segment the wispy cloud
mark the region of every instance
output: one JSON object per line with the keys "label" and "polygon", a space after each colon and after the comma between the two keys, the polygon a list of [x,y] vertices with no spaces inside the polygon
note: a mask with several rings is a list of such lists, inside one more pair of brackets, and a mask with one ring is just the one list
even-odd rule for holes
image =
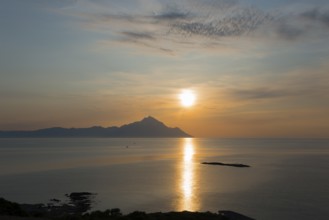
{"label": "wispy cloud", "polygon": [[[84,26],[103,33],[109,33],[108,41],[123,41],[127,43],[132,43],[137,45],[161,50],[162,52],[179,50],[182,46],[181,42],[187,41],[195,47],[204,48],[204,43],[213,44],[227,40],[242,38],[251,38],[256,35],[258,39],[267,39],[277,37],[282,40],[297,40],[311,32],[329,32],[329,11],[310,7],[302,10],[297,8],[293,13],[278,9],[270,9],[266,11],[255,6],[243,4],[236,0],[210,0],[198,1],[194,0],[177,2],[171,1],[150,0],[146,1],[139,0],[134,3],[136,9],[127,6],[127,2],[111,2],[106,5],[101,4],[97,1],[89,1],[85,0],[84,8],[80,7],[71,13],[80,17],[85,25]],[[146,9],[138,10],[138,6],[145,2],[149,2],[151,6]]]}
{"label": "wispy cloud", "polygon": [[301,13],[300,15],[301,17],[309,20],[312,21],[318,22],[323,24],[329,28],[329,10],[321,10],[318,8],[314,8]]}
{"label": "wispy cloud", "polygon": [[149,40],[153,40],[156,38],[151,34],[153,33],[141,32],[124,31],[120,33],[126,37],[126,40],[130,40],[133,41],[143,39]]}
{"label": "wispy cloud", "polygon": [[185,13],[177,11],[169,11],[164,13],[151,16],[151,18],[152,18],[157,21],[167,21],[180,20],[184,20],[190,18],[189,13]]}
{"label": "wispy cloud", "polygon": [[276,32],[280,38],[287,40],[295,40],[302,36],[305,32],[303,29],[297,26],[291,25],[284,22],[280,22],[277,27]]}
{"label": "wispy cloud", "polygon": [[297,40],[304,37],[316,34],[327,33],[329,32],[329,9],[320,9],[316,7],[306,7],[308,8],[299,9],[297,8],[294,12],[282,13],[278,15],[275,21],[271,27],[276,34],[282,39],[289,40]]}
{"label": "wispy cloud", "polygon": [[240,36],[256,30],[258,27],[271,19],[269,15],[258,10],[254,8],[241,8],[243,9],[232,10],[232,13],[229,15],[219,16],[215,15],[211,15],[207,18],[199,19],[199,18],[188,21],[177,22],[172,25],[173,30],[184,35],[190,36],[197,35],[206,37],[217,38],[231,36]]}
{"label": "wispy cloud", "polygon": [[311,102],[315,105],[324,106],[329,106],[326,104],[329,99],[329,87],[327,86],[329,82],[329,76],[326,70],[329,66],[327,64],[318,66],[306,68],[302,67],[290,72],[288,72],[283,75],[279,74],[271,79],[271,81],[265,77],[263,80],[259,75],[255,78],[250,77],[248,81],[241,82],[237,85],[232,85],[223,91],[228,98],[238,101],[245,101],[249,103],[263,101],[273,103],[277,102],[288,103],[290,99],[294,104]]}
{"label": "wispy cloud", "polygon": [[261,88],[241,89],[234,89],[228,92],[233,97],[237,99],[265,99],[280,98],[288,96],[294,95],[297,93],[295,92],[289,91],[282,89],[274,89],[261,87]]}

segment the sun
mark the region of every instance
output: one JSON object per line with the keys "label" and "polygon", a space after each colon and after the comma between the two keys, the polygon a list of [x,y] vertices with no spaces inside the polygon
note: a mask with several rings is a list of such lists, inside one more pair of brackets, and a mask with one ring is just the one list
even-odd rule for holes
{"label": "sun", "polygon": [[189,90],[185,89],[187,90],[184,90],[180,93],[179,98],[182,106],[185,107],[190,107],[194,105],[195,103],[196,97],[193,91]]}

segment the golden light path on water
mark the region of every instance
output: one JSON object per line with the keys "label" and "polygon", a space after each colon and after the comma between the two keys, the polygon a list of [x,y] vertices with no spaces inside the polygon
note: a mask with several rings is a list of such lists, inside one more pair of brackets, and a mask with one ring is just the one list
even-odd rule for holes
{"label": "golden light path on water", "polygon": [[196,194],[196,177],[195,166],[194,161],[195,149],[192,138],[185,138],[184,141],[182,153],[182,164],[180,164],[179,171],[180,178],[179,185],[179,191],[180,196],[178,206],[178,210],[196,211],[198,208],[198,202]]}

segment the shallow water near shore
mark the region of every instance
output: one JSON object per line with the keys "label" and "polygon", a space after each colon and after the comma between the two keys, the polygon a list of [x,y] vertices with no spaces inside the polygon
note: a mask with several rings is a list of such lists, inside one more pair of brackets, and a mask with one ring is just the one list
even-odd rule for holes
{"label": "shallow water near shore", "polygon": [[[66,139],[0,139],[0,197],[20,203],[46,203],[53,198],[65,200],[65,194],[72,192],[88,192],[97,193],[94,199],[93,209],[120,208],[124,214],[138,209],[149,212],[178,210],[203,211],[233,210],[257,219],[271,220],[312,219],[322,220],[328,219],[329,191],[329,139],[200,139],[196,138],[186,139],[167,139],[163,138],[151,139],[130,138],[126,139],[110,139],[68,138]],[[252,166],[248,168],[203,165],[205,161],[214,162],[246,164]]]}

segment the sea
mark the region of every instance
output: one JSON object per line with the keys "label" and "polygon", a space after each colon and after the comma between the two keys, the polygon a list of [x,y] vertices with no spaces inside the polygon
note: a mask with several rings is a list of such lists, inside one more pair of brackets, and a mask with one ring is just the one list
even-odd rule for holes
{"label": "sea", "polygon": [[[74,192],[94,192],[92,210],[102,210],[118,208],[125,214],[138,210],[148,212],[187,211],[208,211],[231,210],[259,220],[329,220],[329,139],[213,139],[191,138],[58,138],[0,139],[0,197],[19,203],[47,203],[54,198],[65,201],[65,195]],[[246,164],[251,167],[239,167],[206,165],[201,162],[214,162]]]}

